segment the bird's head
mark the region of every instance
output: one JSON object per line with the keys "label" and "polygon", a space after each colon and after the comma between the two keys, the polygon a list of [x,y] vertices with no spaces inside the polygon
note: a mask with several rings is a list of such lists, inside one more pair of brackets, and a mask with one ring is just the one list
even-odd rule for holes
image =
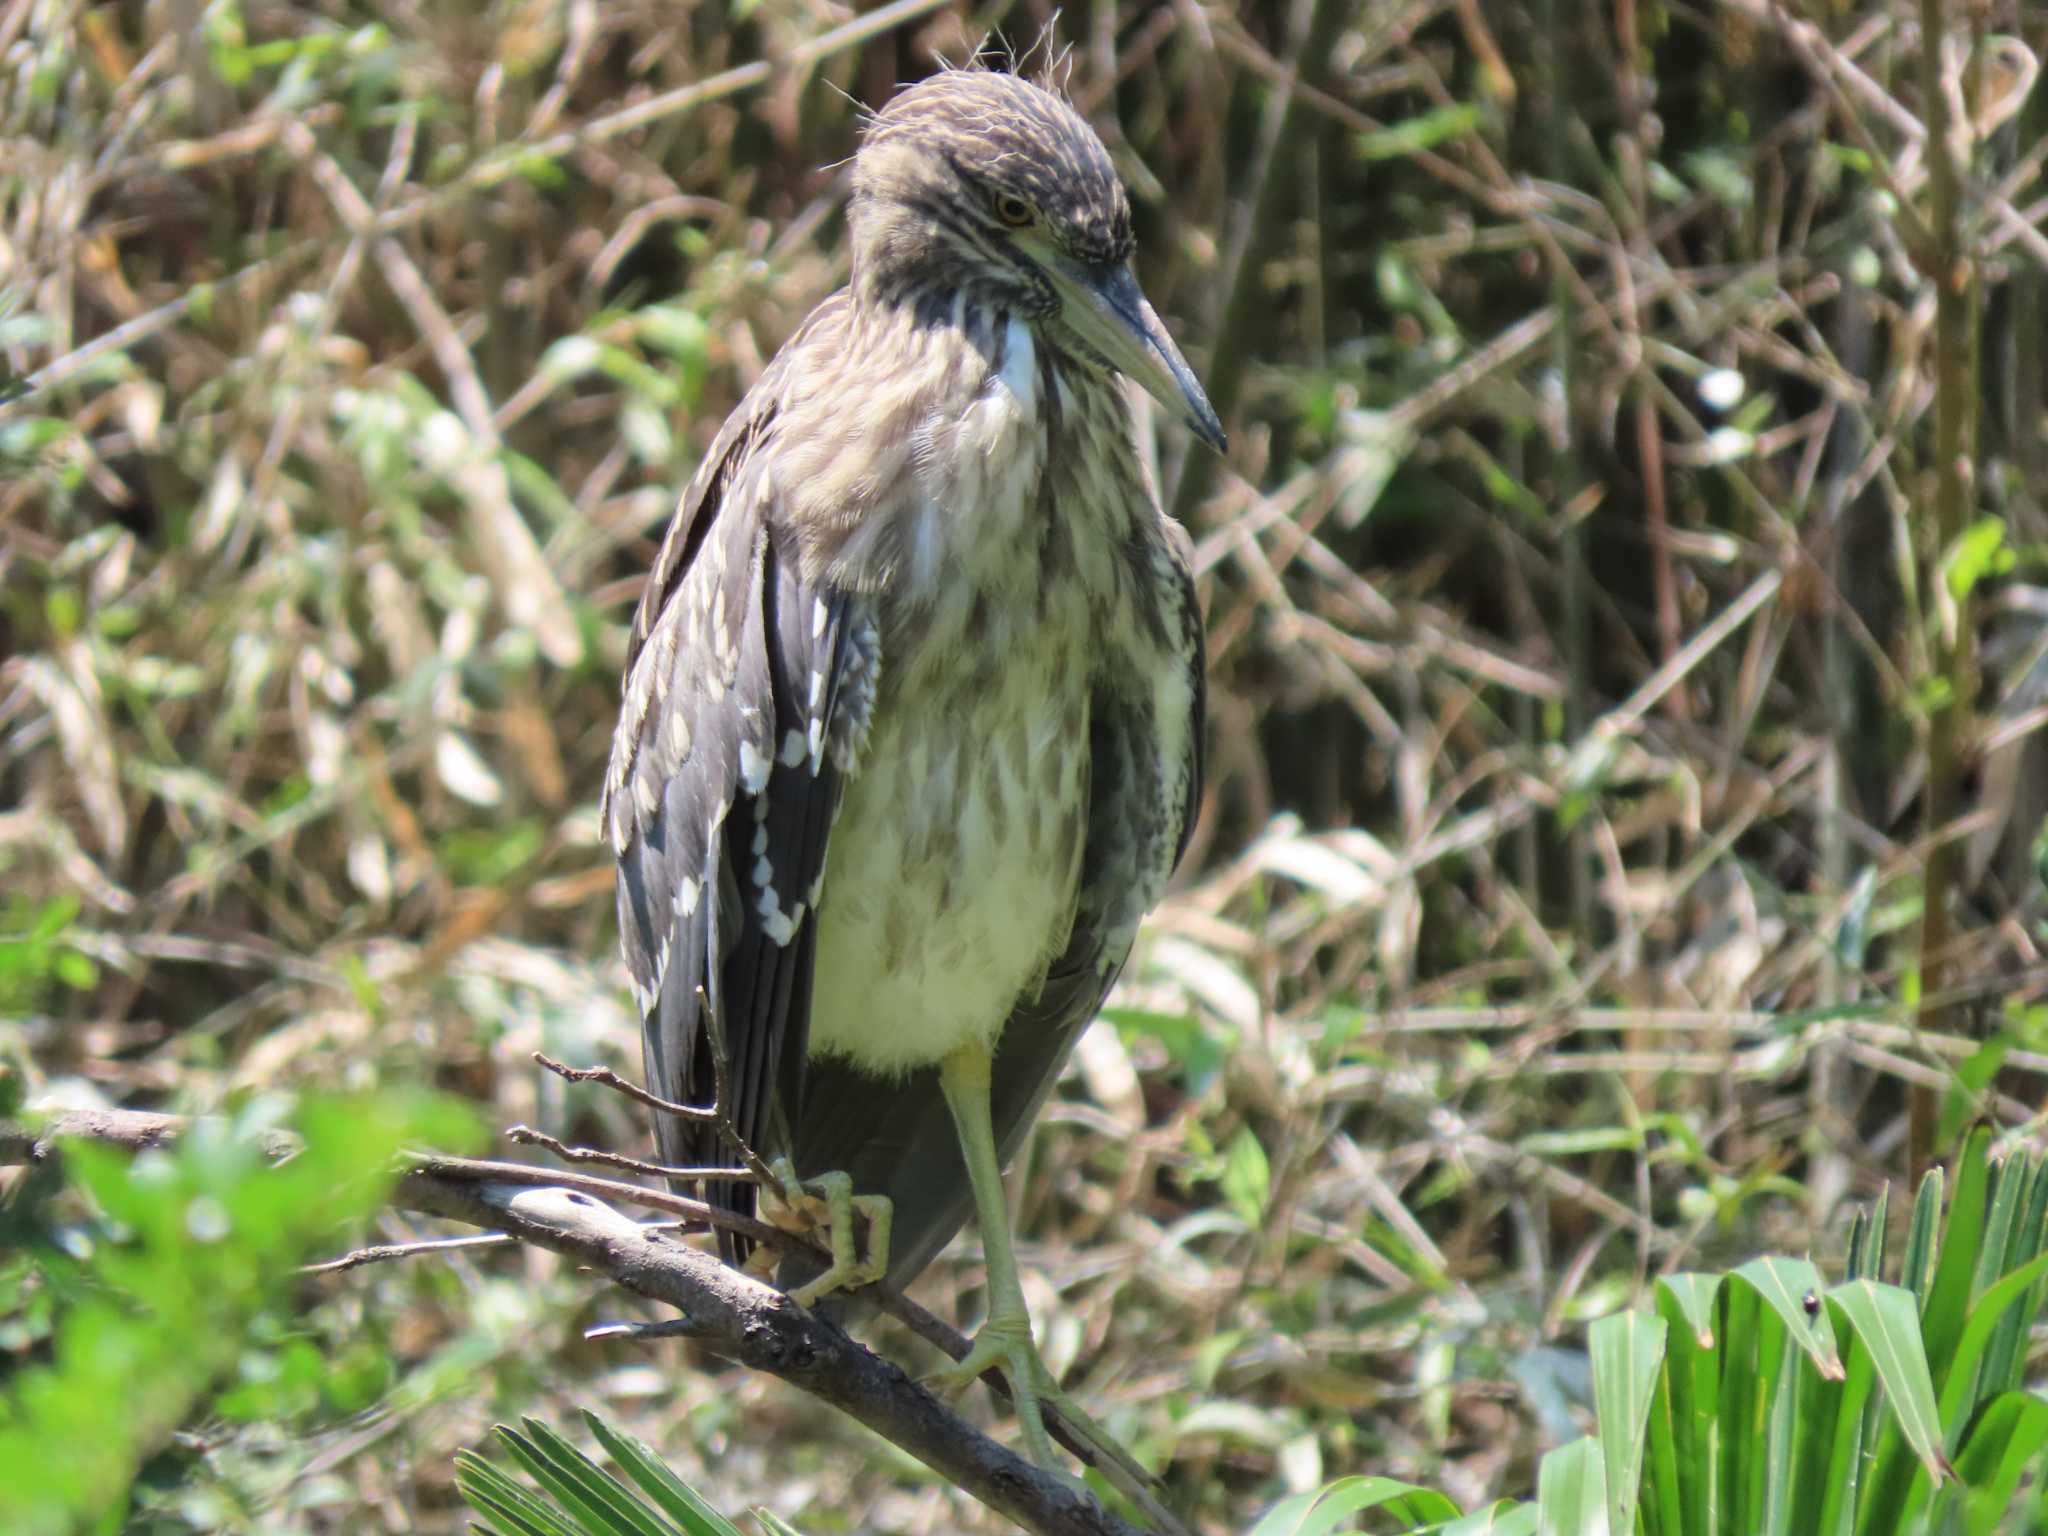
{"label": "bird's head", "polygon": [[1223,430],[1203,390],[1139,287],[1130,263],[1134,244],[1127,196],[1102,141],[1061,98],[1014,75],[969,68],[941,73],[898,94],[872,122],[853,166],[853,278],[857,291],[878,301],[949,306],[955,294],[1022,315],[1056,346],[1088,365],[1114,369],[1134,379],[1220,452]]}

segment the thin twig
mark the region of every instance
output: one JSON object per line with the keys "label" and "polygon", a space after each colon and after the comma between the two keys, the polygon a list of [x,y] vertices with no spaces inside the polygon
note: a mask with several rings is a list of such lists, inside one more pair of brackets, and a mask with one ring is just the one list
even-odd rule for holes
{"label": "thin twig", "polygon": [[466,1249],[503,1246],[515,1240],[504,1233],[484,1233],[466,1236],[367,1246],[353,1250],[335,1259],[300,1266],[299,1273],[307,1275],[323,1275],[340,1273],[370,1264],[439,1254]]}
{"label": "thin twig", "polygon": [[533,1051],[532,1058],[537,1064],[570,1082],[599,1084],[658,1113],[701,1123],[720,1124],[724,1117],[716,1106],[704,1107],[681,1104],[659,1097],[608,1068],[601,1066],[578,1068],[556,1060],[539,1051]]}
{"label": "thin twig", "polygon": [[659,1164],[593,1148],[573,1147],[546,1133],[522,1124],[515,1124],[505,1131],[506,1138],[518,1144],[538,1146],[567,1162],[589,1163],[676,1182],[698,1182],[710,1179],[751,1183],[754,1174],[745,1168],[682,1167]]}

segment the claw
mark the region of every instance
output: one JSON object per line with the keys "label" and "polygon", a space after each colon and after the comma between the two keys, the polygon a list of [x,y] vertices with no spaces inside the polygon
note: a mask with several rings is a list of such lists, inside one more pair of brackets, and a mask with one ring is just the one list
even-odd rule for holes
{"label": "claw", "polygon": [[[822,1226],[827,1235],[833,1261],[823,1273],[789,1293],[792,1300],[807,1308],[836,1291],[874,1283],[886,1275],[893,1205],[886,1197],[855,1195],[849,1174],[831,1171],[809,1180],[799,1179],[787,1158],[777,1158],[771,1167],[782,1187],[778,1190],[762,1190],[762,1216],[785,1231],[806,1235]],[[868,1239],[864,1258],[858,1247],[856,1215],[865,1219]]]}
{"label": "claw", "polygon": [[1081,1445],[1087,1447],[1098,1465],[1134,1465],[1127,1450],[1059,1385],[1043,1361],[1032,1338],[1027,1315],[990,1315],[976,1335],[965,1358],[925,1376],[925,1384],[948,1395],[963,1390],[990,1369],[999,1369],[1008,1385],[1026,1455],[1037,1465],[1058,1475],[1067,1475],[1045,1426],[1045,1409],[1055,1410]]}
{"label": "claw", "polygon": [[949,1396],[961,1392],[991,1368],[1000,1370],[1008,1386],[1027,1456],[1040,1467],[1056,1471],[1060,1467],[1045,1427],[1041,1403],[1051,1401],[1064,1412],[1071,1405],[1039,1355],[1030,1332],[1028,1317],[990,1316],[976,1334],[967,1355],[950,1366],[940,1368],[924,1378],[927,1385]]}

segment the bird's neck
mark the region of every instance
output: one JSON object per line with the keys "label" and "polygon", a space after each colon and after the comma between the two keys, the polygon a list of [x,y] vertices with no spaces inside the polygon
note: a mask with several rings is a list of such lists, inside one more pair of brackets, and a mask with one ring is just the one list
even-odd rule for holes
{"label": "bird's neck", "polygon": [[873,303],[849,293],[848,324],[819,362],[819,382],[790,406],[789,438],[804,444],[779,475],[818,578],[881,597],[890,612],[927,612],[944,592],[980,596],[996,607],[1036,590],[1047,550],[1063,556],[1076,544],[1090,553],[1126,536],[1135,484],[1127,414],[1111,378],[1067,363],[1017,310],[958,287]]}
{"label": "bird's neck", "polygon": [[1034,311],[1028,294],[1016,288],[990,283],[963,280],[958,272],[925,272],[902,265],[857,275],[848,292],[862,327],[871,332],[899,332],[906,326],[914,331],[953,331],[972,345],[983,345],[1004,333],[1012,317],[1030,323]]}

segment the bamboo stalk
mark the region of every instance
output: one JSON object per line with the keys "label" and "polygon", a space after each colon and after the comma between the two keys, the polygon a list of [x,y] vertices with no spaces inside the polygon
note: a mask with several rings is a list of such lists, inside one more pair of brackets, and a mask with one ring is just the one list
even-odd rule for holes
{"label": "bamboo stalk", "polygon": [[[1964,240],[1959,180],[1951,139],[1955,128],[1943,79],[1946,0],[1920,0],[1920,57],[1931,209],[1929,247],[1918,255],[1936,287],[1935,366],[1935,484],[1931,519],[1922,513],[1925,589],[1944,618],[1928,637],[1931,680],[1927,785],[1923,803],[1923,833],[1927,844],[1919,948],[1921,1002],[1916,1019],[1923,1032],[1958,1033],[1962,1023],[1952,1004],[1939,1001],[1951,983],[1952,908],[1963,852],[1957,840],[1942,835],[1959,811],[1976,675],[1971,597],[1966,592],[1951,612],[1940,604],[1943,559],[1964,535],[1969,520],[1977,396],[1971,329],[1975,276]],[[1909,1143],[1911,1177],[1916,1180],[1935,1157],[1936,1090],[1923,1084],[1912,1091]]]}

